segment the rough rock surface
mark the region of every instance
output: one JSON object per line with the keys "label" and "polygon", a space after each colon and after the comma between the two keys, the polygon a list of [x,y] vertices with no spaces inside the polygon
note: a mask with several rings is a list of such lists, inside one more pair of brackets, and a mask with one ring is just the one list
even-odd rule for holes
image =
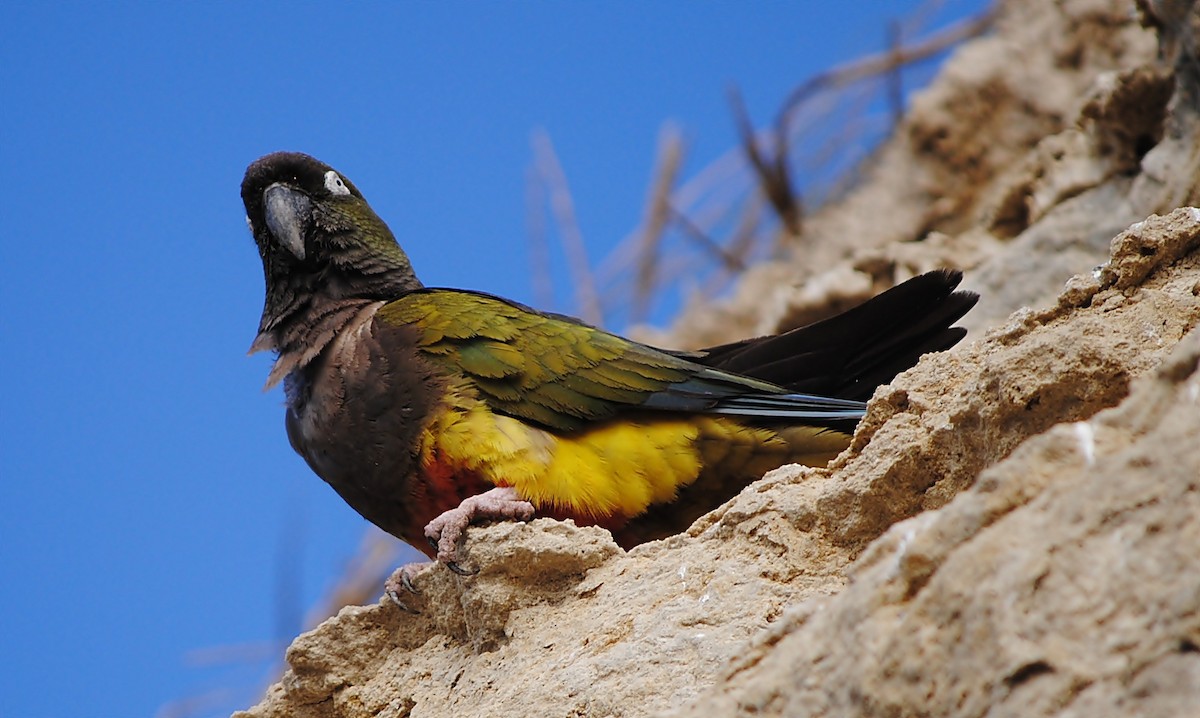
{"label": "rough rock surface", "polygon": [[713,690],[675,715],[894,716],[1196,716],[1200,710],[1200,507],[1200,332],[1192,332],[1152,375],[1138,380],[1126,401],[1087,420],[1061,424],[1021,445],[1008,459],[983,472],[974,486],[939,511],[927,512],[895,525],[852,566],[849,585],[834,598],[811,600],[792,608],[725,669]]}
{"label": "rough rock surface", "polygon": [[[1200,210],[1181,205],[1200,203],[1200,71],[1194,68],[1200,17],[1192,3],[1146,3],[1144,28],[1130,4],[1113,0],[1008,2],[996,34],[964,46],[921,100],[860,191],[811,221],[805,240],[826,271],[819,274],[784,264],[763,267],[745,280],[747,300],[691,313],[678,331],[700,343],[727,340],[732,327],[745,327],[768,279],[781,287],[756,320],[763,331],[819,315],[848,300],[844,287],[867,293],[931,266],[962,265],[974,286],[990,293],[974,319],[974,341],[923,362],[877,393],[851,447],[827,469],[785,467],[770,474],[678,536],[623,553],[602,530],[545,520],[472,529],[465,549],[481,573],[464,579],[439,568],[422,573],[408,613],[388,602],[345,609],[291,645],[286,674],[244,718],[343,716],[1052,716],[1200,715],[1200,330]],[[812,280],[807,292],[792,286],[797,274]]]}

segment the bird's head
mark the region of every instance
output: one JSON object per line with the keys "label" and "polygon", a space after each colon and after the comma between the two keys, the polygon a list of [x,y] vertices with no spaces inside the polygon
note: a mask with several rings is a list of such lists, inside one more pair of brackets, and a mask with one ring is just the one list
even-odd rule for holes
{"label": "bird's head", "polygon": [[278,152],[261,157],[248,167],[240,189],[247,219],[262,260],[267,293],[258,334],[251,351],[278,348],[276,332],[286,322],[304,321],[307,315],[320,314],[330,302],[389,299],[420,287],[407,257],[386,225],[375,213],[352,182],[325,163],[302,153]]}

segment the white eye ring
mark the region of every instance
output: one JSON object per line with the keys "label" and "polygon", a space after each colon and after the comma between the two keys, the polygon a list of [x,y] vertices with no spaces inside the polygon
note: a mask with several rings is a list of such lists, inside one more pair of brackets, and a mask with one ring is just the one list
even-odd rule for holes
{"label": "white eye ring", "polygon": [[342,179],[335,171],[330,170],[325,173],[324,178],[324,186],[332,195],[349,195],[351,192]]}

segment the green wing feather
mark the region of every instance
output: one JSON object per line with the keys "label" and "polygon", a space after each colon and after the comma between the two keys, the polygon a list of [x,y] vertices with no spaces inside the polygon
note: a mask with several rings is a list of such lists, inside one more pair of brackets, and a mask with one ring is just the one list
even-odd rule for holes
{"label": "green wing feather", "polygon": [[835,411],[861,413],[861,404],[792,394],[776,385],[716,370],[620,337],[560,315],[546,314],[487,294],[449,289],[421,289],[405,295],[383,306],[377,316],[384,324],[408,326],[417,330],[419,350],[427,360],[451,373],[467,376],[493,410],[560,431],[571,431],[637,406],[657,410],[740,414],[739,401],[752,399],[750,416],[764,416],[764,404],[792,418],[800,406],[833,420]]}

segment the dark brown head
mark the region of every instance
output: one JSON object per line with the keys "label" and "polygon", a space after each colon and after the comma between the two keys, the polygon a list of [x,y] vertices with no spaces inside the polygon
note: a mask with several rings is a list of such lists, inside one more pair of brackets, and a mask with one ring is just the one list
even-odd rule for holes
{"label": "dark brown head", "polygon": [[422,286],[412,271],[409,260],[384,222],[375,213],[352,182],[321,161],[302,153],[278,152],[260,158],[248,167],[240,189],[248,222],[262,259],[266,288],[264,308],[253,350],[281,349],[280,334],[291,324],[313,320],[341,302],[390,299]]}

